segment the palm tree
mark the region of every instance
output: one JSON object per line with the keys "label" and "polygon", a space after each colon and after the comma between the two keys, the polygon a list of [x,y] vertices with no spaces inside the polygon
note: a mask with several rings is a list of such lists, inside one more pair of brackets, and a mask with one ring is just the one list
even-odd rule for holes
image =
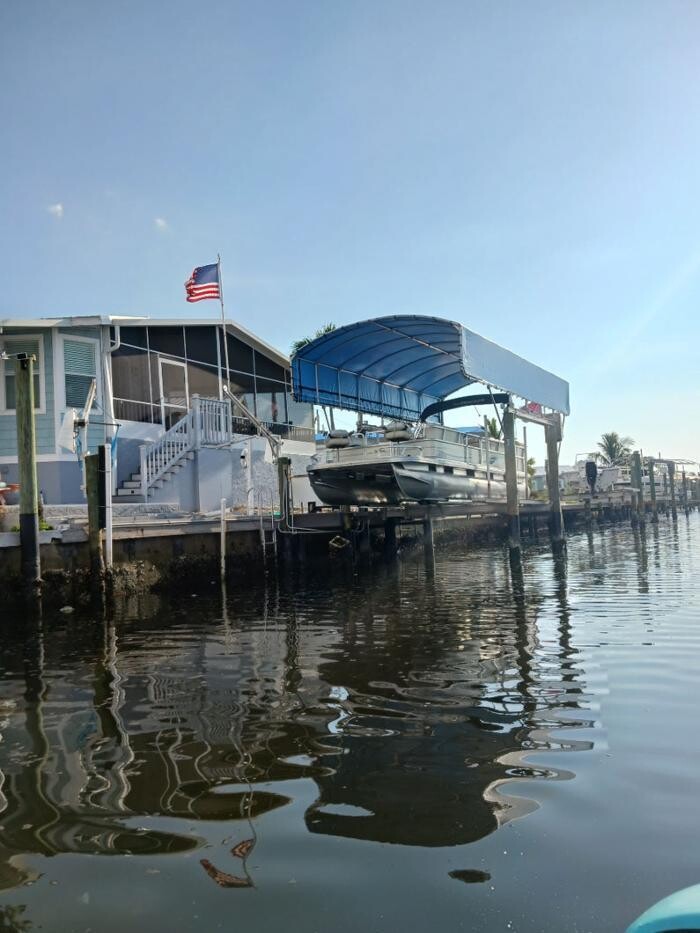
{"label": "palm tree", "polygon": [[531,494],[532,490],[532,482],[535,475],[536,469],[536,463],[534,457],[529,457],[526,464],[527,474],[527,478],[528,490]]}
{"label": "palm tree", "polygon": [[[307,336],[294,341],[291,346],[291,354],[293,355],[316,339],[334,331],[336,327],[335,323],[329,322],[317,329],[312,337]],[[322,405],[321,408],[323,412],[328,426],[330,430],[334,430],[335,426],[333,410]]]}
{"label": "palm tree", "polygon": [[489,437],[497,440],[500,439],[500,426],[495,416],[490,418],[486,417],[486,424],[488,435]]}
{"label": "palm tree", "polygon": [[621,465],[627,463],[631,453],[631,448],[634,443],[633,438],[626,436],[622,437],[616,432],[602,433],[598,447],[601,453],[599,455],[602,462],[608,465]]}

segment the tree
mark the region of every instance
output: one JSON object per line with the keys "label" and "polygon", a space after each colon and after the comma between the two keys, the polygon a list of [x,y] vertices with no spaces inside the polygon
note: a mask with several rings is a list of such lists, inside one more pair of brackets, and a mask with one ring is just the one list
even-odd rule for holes
{"label": "tree", "polygon": [[486,424],[489,437],[497,440],[500,439],[500,435],[501,433],[499,424],[497,418],[494,416],[490,418],[486,417]]}
{"label": "tree", "polygon": [[293,342],[291,346],[291,355],[295,354],[304,347],[318,338],[332,332],[336,329],[336,325],[329,321],[320,328],[316,330],[313,336],[309,336],[303,337]]}
{"label": "tree", "polygon": [[526,467],[527,471],[527,480],[528,488],[529,492],[532,492],[532,482],[535,475],[536,468],[535,457],[529,457],[527,461]]}
{"label": "tree", "polygon": [[602,433],[601,439],[598,443],[598,447],[600,451],[599,456],[603,463],[609,465],[622,465],[627,463],[629,459],[634,441],[631,437],[625,436],[621,437],[617,432]]}
{"label": "tree", "polygon": [[[328,322],[315,331],[314,335],[310,337],[309,336],[303,337],[293,342],[291,346],[291,354],[294,355],[316,339],[334,331],[337,327],[334,323]],[[334,430],[335,426],[333,410],[323,405],[321,407],[328,426],[330,430]]]}

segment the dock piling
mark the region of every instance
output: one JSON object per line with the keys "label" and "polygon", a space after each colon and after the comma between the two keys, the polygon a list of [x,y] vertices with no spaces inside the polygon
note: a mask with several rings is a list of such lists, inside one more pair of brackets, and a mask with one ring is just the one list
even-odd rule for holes
{"label": "dock piling", "polygon": [[397,518],[387,517],[384,522],[384,554],[386,559],[391,560],[395,558],[397,553],[397,547],[396,530]]}
{"label": "dock piling", "polygon": [[658,511],[656,491],[655,470],[655,461],[653,457],[648,458],[648,467],[650,491],[651,509],[651,519],[652,523],[658,523]]}
{"label": "dock piling", "polygon": [[561,505],[559,485],[559,443],[562,437],[561,422],[559,415],[552,415],[550,421],[545,427],[545,436],[547,451],[547,479],[550,508],[550,531],[553,543],[558,544],[564,541],[563,526],[563,519]]}
{"label": "dock piling", "polygon": [[637,488],[634,495],[633,514],[636,507],[636,521],[632,523],[644,526],[645,522],[645,508],[643,484],[643,471],[641,453],[636,450],[632,455],[632,478],[633,486]]}
{"label": "dock piling", "polygon": [[515,413],[510,409],[504,412],[503,419],[504,450],[505,456],[505,472],[507,503],[508,531],[508,542],[510,550],[517,550],[521,547],[517,476],[515,437]]}
{"label": "dock piling", "polygon": [[100,481],[99,454],[87,454],[85,458],[85,478],[88,515],[88,542],[90,558],[90,568],[92,576],[93,585],[97,586],[103,578],[104,572],[104,564],[100,516]]}
{"label": "dock piling", "polygon": [[39,508],[36,460],[36,442],[34,408],[33,355],[18,354],[15,365],[16,416],[18,464],[20,489],[19,517],[22,569],[23,581],[27,590],[37,592],[41,583],[41,575],[39,541]]}
{"label": "dock piling", "polygon": [[675,483],[675,463],[672,461],[667,461],[668,477],[670,490],[671,510],[672,520],[677,521],[677,509]]}

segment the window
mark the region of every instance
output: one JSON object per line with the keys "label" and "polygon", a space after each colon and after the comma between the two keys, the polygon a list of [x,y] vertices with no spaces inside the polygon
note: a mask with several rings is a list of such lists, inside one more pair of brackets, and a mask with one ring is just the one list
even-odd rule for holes
{"label": "window", "polygon": [[96,344],[91,341],[64,339],[63,346],[64,358],[65,404],[67,408],[84,408],[92,381],[96,378]]}
{"label": "window", "polygon": [[2,348],[11,358],[3,362],[4,409],[13,412],[16,408],[16,377],[15,373],[17,362],[13,357],[17,354],[25,353],[35,356],[33,371],[34,395],[34,410],[43,410],[43,340],[39,337],[4,338]]}

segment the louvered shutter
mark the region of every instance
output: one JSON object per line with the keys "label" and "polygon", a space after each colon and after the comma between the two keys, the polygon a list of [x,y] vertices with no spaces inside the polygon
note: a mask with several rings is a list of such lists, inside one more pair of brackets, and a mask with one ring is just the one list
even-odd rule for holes
{"label": "louvered shutter", "polygon": [[96,377],[96,346],[93,342],[69,340],[64,340],[64,362],[65,384],[66,406],[80,409],[84,407],[92,380]]}

